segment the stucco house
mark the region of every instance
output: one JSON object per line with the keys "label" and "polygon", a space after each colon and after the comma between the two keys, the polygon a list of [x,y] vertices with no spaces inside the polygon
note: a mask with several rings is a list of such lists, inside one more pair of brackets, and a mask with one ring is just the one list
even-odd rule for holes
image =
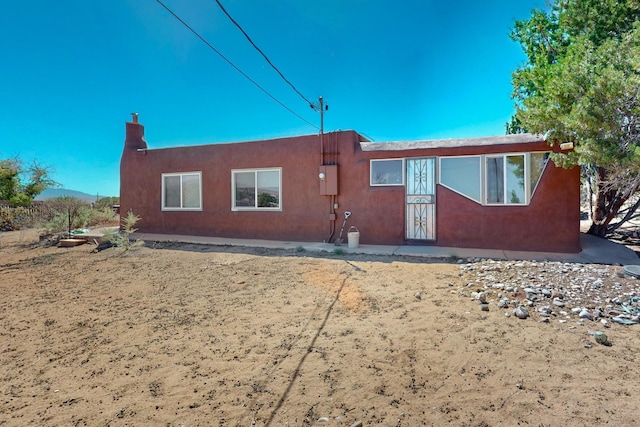
{"label": "stucco house", "polygon": [[548,158],[551,149],[541,136],[526,134],[466,139],[377,143],[368,141],[354,130],[257,141],[154,149],[148,147],[144,137],[144,128],[135,115],[132,122],[126,122],[126,136],[120,169],[122,215],[130,210],[143,219],[136,225],[141,232],[316,242],[335,242],[347,210],[352,213],[346,226],[357,225],[361,244],[407,245],[412,244],[533,251],[580,252],[579,211],[579,170],[556,167]]}

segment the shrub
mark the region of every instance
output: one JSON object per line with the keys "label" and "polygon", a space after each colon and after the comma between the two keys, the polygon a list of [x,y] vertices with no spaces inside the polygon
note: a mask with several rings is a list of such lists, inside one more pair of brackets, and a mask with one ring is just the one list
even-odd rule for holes
{"label": "shrub", "polygon": [[139,239],[133,242],[131,240],[131,234],[135,233],[138,229],[134,227],[141,218],[135,214],[130,210],[127,215],[127,216],[121,219],[122,229],[118,232],[106,235],[105,236],[105,241],[109,242],[118,247],[124,248],[126,250],[143,245],[143,241]]}
{"label": "shrub", "polygon": [[112,209],[114,205],[119,205],[119,197],[104,197],[102,198],[101,198],[96,202],[94,207],[99,210],[101,210],[105,208]]}
{"label": "shrub", "polygon": [[9,201],[10,206],[15,207],[28,207],[32,205],[33,201],[33,199],[26,194],[24,193],[18,193],[10,198]]}
{"label": "shrub", "polygon": [[117,224],[117,214],[108,208],[97,209],[79,199],[71,197],[62,197],[49,200],[43,203],[42,208],[45,220],[42,226],[47,233],[56,233],[68,231],[69,226],[73,229],[92,227],[102,225],[110,225]]}
{"label": "shrub", "polygon": [[19,230],[23,228],[33,226],[35,219],[34,210],[23,207],[9,208],[11,207],[0,207],[0,231],[10,231]]}

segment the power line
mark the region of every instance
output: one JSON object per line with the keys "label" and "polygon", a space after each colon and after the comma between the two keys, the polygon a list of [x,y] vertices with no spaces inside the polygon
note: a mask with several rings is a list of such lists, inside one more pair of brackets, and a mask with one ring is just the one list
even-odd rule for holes
{"label": "power line", "polygon": [[221,3],[220,0],[215,0],[217,4],[224,13],[231,21],[242,33],[253,47],[260,53],[267,62],[279,75],[299,96],[313,108],[316,109],[315,104],[309,100],[287,79],[283,74],[271,61],[261,49],[257,46],[246,32],[241,26],[227,11]]}
{"label": "power line", "polygon": [[227,58],[194,29],[190,26],[168,7],[160,0],[156,0],[159,4],[188,29],[206,45],[243,76],[247,79],[268,96],[288,111],[314,128],[319,129],[319,127],[310,122],[292,110],[270,93],[254,80]]}

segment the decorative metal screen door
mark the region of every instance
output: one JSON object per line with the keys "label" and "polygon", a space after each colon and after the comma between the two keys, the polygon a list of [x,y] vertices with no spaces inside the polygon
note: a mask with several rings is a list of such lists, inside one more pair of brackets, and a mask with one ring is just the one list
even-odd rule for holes
{"label": "decorative metal screen door", "polygon": [[435,212],[435,172],[436,158],[406,159],[406,238],[413,240],[435,240],[435,227],[436,221]]}

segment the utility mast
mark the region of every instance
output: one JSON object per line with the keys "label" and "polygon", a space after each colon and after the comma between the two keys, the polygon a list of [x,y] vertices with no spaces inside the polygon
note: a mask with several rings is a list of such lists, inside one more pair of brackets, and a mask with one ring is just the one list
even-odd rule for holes
{"label": "utility mast", "polygon": [[324,105],[324,101],[322,96],[320,96],[317,104],[311,104],[311,108],[315,111],[320,113],[320,135],[321,157],[321,164],[323,164],[324,158],[324,112],[328,110],[328,105]]}

